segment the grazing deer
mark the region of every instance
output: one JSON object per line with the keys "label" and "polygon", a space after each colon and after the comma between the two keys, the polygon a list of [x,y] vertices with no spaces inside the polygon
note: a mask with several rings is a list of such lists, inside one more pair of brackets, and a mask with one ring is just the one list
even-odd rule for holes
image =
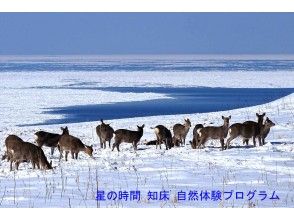
{"label": "grazing deer", "polygon": [[113,138],[114,130],[110,125],[111,124],[105,124],[101,118],[101,124],[96,127],[96,132],[100,140],[100,144],[102,149],[104,146],[104,150],[106,147],[106,143],[108,140],[109,144],[109,149],[111,146],[111,139]]}
{"label": "grazing deer", "polygon": [[125,129],[119,129],[114,132],[115,134],[115,141],[113,145],[112,150],[113,151],[115,147],[116,147],[119,152],[119,145],[124,142],[127,143],[132,143],[135,150],[137,150],[137,145],[143,135],[143,129],[145,125],[144,124],[141,126],[137,126],[138,130],[137,131],[133,131]]}
{"label": "grazing deer", "polygon": [[22,139],[15,135],[10,135],[6,138],[5,143],[6,147],[6,151],[2,158],[2,160],[6,159],[6,157],[8,162],[10,161],[10,157],[8,149],[8,147],[15,146],[16,146],[22,143],[23,142],[25,142]]}
{"label": "grazing deer", "polygon": [[189,118],[185,119],[185,123],[183,125],[181,124],[175,124],[173,127],[174,138],[172,139],[174,139],[174,143],[178,140],[180,144],[184,144],[185,146],[185,143],[186,137],[188,133],[191,126],[191,123],[189,119],[187,119]]}
{"label": "grazing deer", "polygon": [[14,135],[10,135],[6,138],[5,143],[7,150],[7,155],[8,159],[10,162],[10,171],[12,171],[12,165],[14,161],[16,170],[18,170],[20,163],[25,162],[31,162],[33,166],[33,170],[37,164],[38,169],[52,169],[52,163],[49,163],[42,149],[39,147],[31,143],[27,142],[25,142],[20,138]]}
{"label": "grazing deer", "polygon": [[262,145],[261,141],[260,132],[263,125],[263,119],[265,115],[265,113],[261,114],[256,113],[258,120],[257,122],[251,121],[246,121],[243,123],[236,123],[231,125],[228,132],[229,136],[226,143],[226,149],[228,149],[232,140],[240,136],[243,138],[243,143],[245,143],[248,145],[250,137],[251,139],[252,137],[254,148],[256,145],[256,138],[258,138],[260,147]]}
{"label": "grazing deer", "polygon": [[58,147],[60,151],[60,156],[59,160],[61,160],[63,151],[65,151],[65,160],[67,161],[69,151],[70,153],[71,151],[72,159],[78,159],[78,155],[80,151],[81,151],[87,154],[91,157],[92,157],[93,150],[92,146],[88,146],[82,143],[82,141],[78,138],[71,135],[69,135],[68,129],[66,126],[65,128],[61,128],[61,129],[63,132],[60,138],[58,143]]}
{"label": "grazing deer", "polygon": [[38,146],[40,147],[44,146],[51,147],[51,157],[54,153],[54,151],[57,146],[59,139],[61,135],[44,131],[39,131],[35,133],[35,140]]}
{"label": "grazing deer", "polygon": [[191,142],[190,140],[190,143],[193,149],[196,149],[199,141],[199,134],[200,130],[204,127],[202,124],[196,124],[193,130],[193,138]]}
{"label": "grazing deer", "polygon": [[156,150],[157,148],[158,144],[161,150],[161,146],[162,142],[164,142],[166,147],[166,150],[171,149],[173,146],[173,142],[172,135],[169,129],[162,125],[157,125],[154,129],[155,134],[157,139],[156,142]]}
{"label": "grazing deer", "polygon": [[224,119],[224,123],[223,125],[218,127],[214,126],[208,126],[203,128],[198,132],[199,136],[198,135],[199,139],[197,147],[198,149],[202,144],[204,147],[205,142],[209,139],[219,139],[221,144],[222,150],[224,150],[224,140],[226,137],[228,132],[229,122],[230,118],[231,120],[231,116],[227,117],[222,116],[223,121]]}

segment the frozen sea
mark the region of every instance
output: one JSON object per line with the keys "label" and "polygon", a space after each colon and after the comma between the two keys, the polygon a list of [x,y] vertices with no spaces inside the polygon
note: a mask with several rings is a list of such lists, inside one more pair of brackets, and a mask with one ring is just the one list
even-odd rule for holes
{"label": "frozen sea", "polygon": [[[39,97],[33,97],[37,103],[33,104],[41,118],[47,117],[43,120],[25,122],[19,120],[18,126],[74,123],[92,121],[96,121],[102,118],[106,120],[136,117],[211,112],[228,110],[267,103],[292,93],[293,89],[291,79],[294,68],[294,60],[289,57],[282,57],[210,56],[178,56],[78,56],[0,57],[1,86],[22,93],[13,98],[19,101],[33,98],[25,94],[31,92]],[[70,94],[76,98],[66,98]]]}

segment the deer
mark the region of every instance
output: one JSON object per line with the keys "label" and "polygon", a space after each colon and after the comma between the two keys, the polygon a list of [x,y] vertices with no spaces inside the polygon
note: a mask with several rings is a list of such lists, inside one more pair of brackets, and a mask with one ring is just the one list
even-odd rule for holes
{"label": "deer", "polygon": [[261,132],[260,133],[262,145],[265,145],[265,139],[269,133],[271,128],[271,127],[275,126],[275,123],[274,123],[267,117],[261,129]]}
{"label": "deer", "polygon": [[68,156],[69,152],[71,153],[72,157],[72,159],[78,159],[78,155],[81,151],[93,158],[92,153],[93,155],[93,148],[92,146],[88,146],[82,143],[82,141],[78,138],[71,135],[69,135],[68,127],[63,128],[61,126],[62,134],[58,142],[58,147],[60,151],[60,156],[59,160],[60,162],[63,156],[62,155],[63,151],[65,151],[65,161],[68,161]]}
{"label": "deer", "polygon": [[158,125],[154,128],[153,128],[157,139],[156,142],[156,150],[159,144],[159,146],[161,150],[161,146],[162,142],[164,142],[166,147],[166,150],[170,149],[174,146],[173,143],[172,135],[169,129],[162,125]]}
{"label": "deer", "polygon": [[[8,147],[13,146],[15,146],[22,143],[23,142],[24,142],[21,138],[15,135],[10,135],[6,138],[5,143],[6,147],[6,151],[2,158],[2,160],[3,160],[7,159],[8,163],[10,160],[10,155],[8,149]],[[9,146],[8,144],[9,142]]]}
{"label": "deer", "polygon": [[252,137],[254,147],[256,147],[256,138],[258,138],[259,144],[260,147],[262,144],[260,134],[261,129],[263,125],[263,121],[265,114],[266,113],[260,114],[256,113],[257,118],[258,118],[257,122],[251,121],[246,121],[243,123],[238,123],[232,124],[229,128],[228,134],[229,136],[226,143],[226,148],[227,150],[230,146],[230,142],[234,139],[240,136],[243,138],[243,144],[244,144],[248,145],[250,137],[251,139]]}
{"label": "deer", "polygon": [[174,138],[173,139],[175,144],[178,140],[180,144],[184,144],[185,146],[185,143],[186,137],[188,133],[191,126],[191,123],[189,119],[188,118],[184,119],[185,120],[184,124],[175,124],[173,127]]}
{"label": "deer", "polygon": [[227,117],[222,116],[222,118],[224,122],[222,126],[208,126],[201,129],[198,133],[199,140],[197,146],[198,149],[202,144],[204,147],[205,142],[209,139],[219,139],[220,141],[222,150],[226,149],[225,148],[224,143],[224,139],[226,138],[228,131],[229,126],[229,122],[231,118],[231,116]]}
{"label": "deer", "polygon": [[15,164],[15,169],[18,170],[20,163],[25,162],[31,162],[34,170],[36,165],[37,165],[38,169],[43,169],[45,170],[52,169],[52,161],[49,163],[42,149],[39,147],[33,144],[28,142],[24,142],[22,139],[15,135],[10,135],[6,138],[5,143],[7,150],[7,158],[9,162],[10,160],[10,171],[13,171],[12,167],[13,161]]}
{"label": "deer", "polygon": [[51,156],[53,156],[55,149],[56,147],[57,149],[58,142],[61,135],[59,134],[52,133],[44,131],[39,131],[34,134],[35,136],[35,140],[37,144],[39,147],[46,146],[51,148]]}
{"label": "deer", "polygon": [[114,139],[115,141],[112,148],[112,152],[115,148],[116,147],[119,153],[120,149],[119,151],[119,145],[124,142],[127,143],[132,143],[135,151],[137,150],[137,145],[143,135],[143,128],[145,127],[144,123],[142,126],[137,126],[137,131],[135,131],[124,129],[119,129],[114,132],[115,133],[115,137]]}
{"label": "deer", "polygon": [[202,124],[196,124],[193,130],[193,138],[191,142],[190,140],[190,143],[192,147],[192,149],[196,149],[199,141],[199,134],[200,130],[204,127]]}
{"label": "deer", "polygon": [[106,143],[108,140],[109,144],[109,149],[111,146],[111,139],[113,138],[114,130],[109,124],[104,123],[104,122],[101,118],[101,124],[96,127],[96,132],[100,140],[100,145],[102,149],[104,146],[104,150],[106,147]]}

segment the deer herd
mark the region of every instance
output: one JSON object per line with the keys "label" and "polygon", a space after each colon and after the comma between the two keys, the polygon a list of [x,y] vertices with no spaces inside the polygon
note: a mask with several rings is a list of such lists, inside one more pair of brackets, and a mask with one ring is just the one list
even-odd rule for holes
{"label": "deer herd", "polygon": [[[45,131],[39,131],[35,133],[35,144],[23,141],[21,138],[15,135],[10,135],[5,139],[6,151],[1,160],[7,159],[10,163],[10,169],[12,172],[12,165],[15,164],[15,168],[18,170],[19,164],[23,162],[31,162],[34,170],[36,165],[38,169],[52,169],[52,161],[49,163],[41,146],[46,146],[51,148],[51,155],[53,155],[56,147],[59,151],[59,160],[63,159],[63,153],[65,153],[65,161],[68,161],[68,154],[71,154],[72,159],[78,159],[79,152],[83,152],[93,158],[93,146],[86,146],[80,139],[69,134],[68,127],[61,128],[62,132],[61,134],[50,133]],[[193,130],[193,138],[190,142],[193,149],[197,149],[204,148],[207,141],[211,139],[219,140],[221,145],[222,150],[228,149],[232,140],[238,137],[243,138],[243,144],[249,145],[249,139],[252,139],[255,148],[257,138],[260,146],[265,145],[265,139],[269,132],[271,127],[276,125],[267,117],[264,121],[265,113],[261,114],[256,113],[257,118],[257,122],[253,121],[246,121],[242,123],[229,124],[231,116],[227,117],[222,116],[223,126],[205,126],[202,124],[196,124]],[[131,143],[136,151],[137,146],[143,135],[144,124],[141,126],[137,126],[137,131],[122,129],[115,130],[101,119],[101,124],[96,127],[96,133],[99,138],[101,148],[106,148],[107,142],[110,149],[111,145],[111,141],[114,137],[114,142],[112,146],[112,152],[115,148],[120,151],[119,147],[121,143]],[[156,136],[156,140],[149,141],[145,145],[155,145],[161,149],[161,145],[164,144],[167,150],[173,147],[186,145],[186,138],[191,126],[191,121],[187,118],[183,124],[175,124],[172,129],[173,133],[163,125],[158,125],[152,128]]]}

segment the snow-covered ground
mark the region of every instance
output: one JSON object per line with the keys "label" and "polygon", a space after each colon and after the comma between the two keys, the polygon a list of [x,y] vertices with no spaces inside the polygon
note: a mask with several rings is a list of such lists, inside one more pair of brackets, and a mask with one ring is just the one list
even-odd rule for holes
{"label": "snow-covered ground", "polygon": [[[145,124],[144,134],[136,153],[129,144],[122,144],[120,152],[100,148],[95,131],[98,122],[68,124],[70,134],[79,137],[86,145],[94,144],[94,160],[81,153],[79,160],[59,161],[57,151],[51,159],[49,149],[44,147],[45,153],[52,161],[55,168],[51,171],[32,170],[30,164],[21,164],[19,171],[9,172],[9,164],[5,161],[0,161],[0,207],[167,207],[294,207],[294,93],[288,96],[264,105],[226,111],[198,114],[134,118],[109,121],[114,129],[123,128],[136,129],[136,125]],[[61,125],[50,125],[18,127],[18,124],[41,122],[52,117],[52,115],[41,114],[44,108],[77,104],[105,103],[123,101],[147,100],[165,97],[165,94],[139,93],[120,94],[119,92],[108,92],[96,90],[72,90],[71,87],[87,85],[100,86],[173,86],[241,87],[294,88],[294,72],[279,72],[254,73],[238,72],[193,73],[189,72],[177,73],[169,72],[157,74],[153,72],[139,73],[134,72],[124,73],[100,73],[90,72],[85,75],[79,72],[57,73],[32,72],[28,73],[1,73],[0,98],[0,140],[1,146],[0,155],[5,153],[4,141],[8,134],[15,134],[27,141],[34,141],[33,133],[41,129],[58,133]],[[154,139],[155,135],[150,127],[159,124],[163,124],[170,128],[176,123],[182,123],[185,117],[191,118],[192,126],[187,139],[192,140],[192,130],[195,124],[200,123],[222,125],[221,115],[232,115],[231,123],[255,119],[255,112],[265,112],[276,124],[269,134],[266,146],[251,148],[242,147],[240,139],[234,140],[232,149],[220,152],[219,141],[210,141],[206,149],[192,150],[190,144],[167,151],[144,145],[145,141]],[[141,201],[129,201],[117,200],[96,201],[97,189],[106,193],[113,191],[141,191]],[[222,200],[214,201],[210,198],[199,202],[201,191],[222,191]],[[159,200],[148,200],[148,191],[160,192],[164,190],[169,191],[169,201]],[[189,191],[199,191],[199,201],[189,201],[188,197]],[[181,191],[187,193],[186,201],[179,201],[176,194]],[[279,197],[279,201],[269,199],[274,190]],[[256,190],[254,198],[248,202],[247,194]],[[245,194],[243,199],[236,199],[236,192]],[[231,199],[225,200],[229,192],[233,192]],[[262,201],[262,195],[266,190],[267,198]]]}

